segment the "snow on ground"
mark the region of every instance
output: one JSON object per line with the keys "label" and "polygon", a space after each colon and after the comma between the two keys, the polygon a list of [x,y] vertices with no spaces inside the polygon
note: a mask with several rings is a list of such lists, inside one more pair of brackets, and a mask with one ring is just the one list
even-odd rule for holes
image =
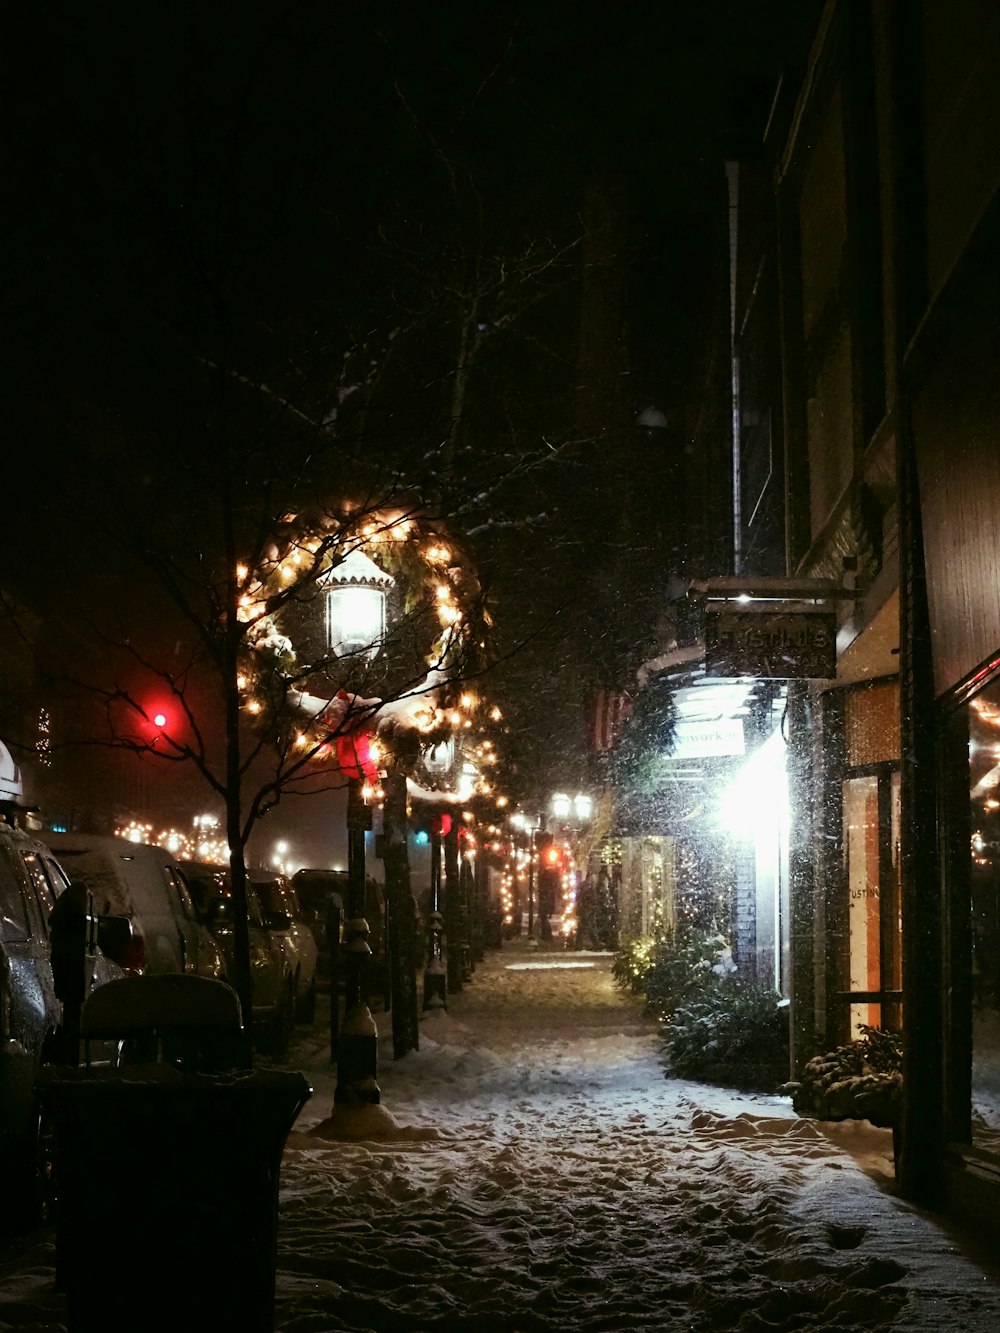
{"label": "snow on ground", "polygon": [[[368,1115],[375,1139],[345,1142],[359,1127],[333,1114],[333,1076],[322,1031],[296,1045],[315,1092],[289,1141],[283,1166],[277,1326],[288,1333],[322,1330],[503,1330],[507,1333],[566,1330],[887,1329],[992,1331],[1000,1327],[1000,1286],[956,1250],[954,1241],[930,1218],[892,1195],[891,1133],[865,1125],[824,1126],[795,1117],[788,1098],[739,1094],[664,1078],[654,1028],[613,988],[609,955],[531,953],[518,942],[488,957],[447,1010],[422,1023],[420,1052],[381,1065],[382,1109]],[[389,1018],[377,1015],[387,1049]]]}
{"label": "snow on ground", "polygon": [[[289,1063],[304,1071],[315,1089],[287,1143],[282,1169],[276,1319],[280,1333],[418,1333],[422,1330],[523,1333],[713,1330],[964,1330],[985,1333],[1000,1329],[1000,1284],[966,1258],[942,1226],[892,1193],[891,1134],[866,1124],[822,1125],[795,1117],[785,1097],[741,1094],[663,1078],[655,1030],[612,985],[609,955],[532,951],[518,940],[487,957],[445,1012],[423,1019],[420,1051],[393,1062],[388,1015],[375,1015],[382,1035],[381,1106],[346,1115],[333,1109],[334,1076],[323,1019],[296,1034]],[[65,1330],[65,1302],[52,1292],[52,1237],[41,1233],[0,1249],[0,1330]]]}

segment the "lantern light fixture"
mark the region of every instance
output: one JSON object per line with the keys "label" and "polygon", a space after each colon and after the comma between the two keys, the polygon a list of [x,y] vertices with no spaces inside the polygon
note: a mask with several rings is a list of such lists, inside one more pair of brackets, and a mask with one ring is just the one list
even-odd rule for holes
{"label": "lantern light fixture", "polygon": [[555,819],[561,822],[567,822],[572,819],[575,823],[584,824],[591,819],[593,812],[593,801],[591,795],[584,793],[578,793],[571,797],[567,793],[557,792],[551,797],[550,804],[551,813]]}
{"label": "lantern light fixture", "polygon": [[583,793],[578,793],[574,798],[574,811],[577,818],[582,822],[586,822],[591,818],[593,811],[593,803],[592,798],[589,794]]}
{"label": "lantern light fixture", "polygon": [[328,642],[331,649],[338,657],[357,655],[370,662],[378,655],[385,638],[387,591],[394,583],[394,578],[356,548],[321,577],[320,584],[328,586],[327,599]]}
{"label": "lantern light fixture", "polygon": [[564,820],[568,818],[572,807],[572,803],[570,797],[563,793],[555,793],[551,799],[551,809],[554,817],[560,820]]}

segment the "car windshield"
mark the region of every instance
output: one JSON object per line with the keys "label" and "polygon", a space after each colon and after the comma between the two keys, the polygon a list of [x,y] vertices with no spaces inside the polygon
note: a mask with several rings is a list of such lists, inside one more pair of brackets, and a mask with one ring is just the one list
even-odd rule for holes
{"label": "car windshield", "polygon": [[253,884],[265,913],[288,913],[289,909],[285,902],[280,882],[272,879],[266,880],[254,880]]}
{"label": "car windshield", "polygon": [[293,884],[300,902],[306,914],[314,918],[325,913],[326,906],[331,898],[343,901],[347,896],[347,872],[333,872],[328,875],[304,876]]}
{"label": "car windshield", "polygon": [[[189,864],[184,866],[184,872],[199,914],[203,919],[213,925],[231,925],[233,916],[232,892],[229,872],[226,868],[198,867]],[[247,905],[248,923],[251,928],[263,930],[265,926],[264,912],[256,887],[248,880],[247,885]]]}
{"label": "car windshield", "polygon": [[130,915],[130,906],[124,893],[115,868],[88,850],[79,851],[66,848],[59,851],[58,855],[61,866],[70,879],[83,882],[91,895],[96,915]]}
{"label": "car windshield", "polygon": [[248,882],[247,887],[247,896],[248,918],[250,925],[257,928],[263,929],[265,925],[264,913],[256,887]]}

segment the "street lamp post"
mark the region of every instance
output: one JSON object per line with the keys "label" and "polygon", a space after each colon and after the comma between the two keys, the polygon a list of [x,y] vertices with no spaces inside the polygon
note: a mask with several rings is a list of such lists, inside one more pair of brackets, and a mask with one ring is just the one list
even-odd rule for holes
{"label": "street lamp post", "polygon": [[529,819],[525,822],[528,833],[528,945],[537,946],[536,921],[540,916],[538,864],[539,848],[541,844],[541,834],[545,832],[546,821],[544,813],[539,813],[533,820]]}
{"label": "street lamp post", "polygon": [[528,836],[528,879],[527,883],[528,893],[528,943],[532,945],[536,943],[535,934],[535,830],[533,825],[529,825],[527,830]]}
{"label": "street lamp post", "polygon": [[446,965],[444,951],[444,920],[441,895],[443,838],[441,816],[433,819],[431,836],[430,897],[430,910],[427,923],[428,935],[427,956],[423,986],[423,1009],[431,1011],[439,1011],[447,1008],[446,988]]}
{"label": "street lamp post", "polygon": [[[349,763],[345,770],[347,779],[348,911],[346,952],[345,1011],[337,1042],[337,1082],[334,1094],[334,1105],[379,1104],[380,1094],[377,1079],[377,1028],[367,1003],[367,976],[371,950],[369,943],[370,928],[365,915],[365,833],[371,826],[371,812],[364,802],[362,760],[358,744],[354,744],[354,766]],[[357,549],[329,571],[323,583],[327,585],[327,620],[329,647],[340,658],[372,662],[381,650],[385,635],[387,590],[395,580]]]}
{"label": "street lamp post", "polygon": [[[450,831],[452,816],[447,812],[439,812],[431,818],[430,846],[431,852],[429,898],[429,911],[426,924],[427,934],[423,983],[423,1010],[433,1012],[447,1010],[447,986],[447,941],[445,917],[447,885],[443,878],[443,865],[446,835]],[[456,752],[454,739],[450,737],[428,746],[423,755],[423,766],[432,779],[441,779],[452,772],[455,764]]]}
{"label": "street lamp post", "polygon": [[379,1103],[380,1095],[377,1079],[377,1028],[368,1006],[367,975],[372,954],[369,942],[370,928],[365,916],[365,834],[369,825],[370,812],[364,802],[362,780],[350,776],[348,786],[347,828],[349,920],[347,924],[345,995],[345,1016],[338,1036],[337,1057],[337,1082],[334,1095],[335,1104]]}
{"label": "street lamp post", "polygon": [[[590,794],[579,792],[572,796],[558,791],[551,797],[550,808],[553,816],[563,829],[578,835],[584,825],[590,822],[593,814],[593,802]],[[574,870],[574,882],[576,892],[575,933],[576,947],[580,949],[582,937],[592,935],[594,910],[592,885],[590,881],[590,870],[588,866],[584,885],[581,890],[579,878]],[[563,929],[564,935],[573,930],[573,919],[566,921],[564,913]]]}

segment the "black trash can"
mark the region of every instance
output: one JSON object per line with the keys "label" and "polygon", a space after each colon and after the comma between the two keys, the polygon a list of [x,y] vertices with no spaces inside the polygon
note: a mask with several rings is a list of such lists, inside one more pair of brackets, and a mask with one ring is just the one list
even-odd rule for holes
{"label": "black trash can", "polygon": [[302,1074],[274,1071],[200,1074],[160,1064],[104,1069],[47,1068],[38,1080],[39,1101],[54,1130],[56,1186],[56,1287],[66,1293],[71,1333],[115,1330],[238,1330],[242,1333],[269,1333],[273,1330],[279,1171],[286,1136],[312,1091]]}

